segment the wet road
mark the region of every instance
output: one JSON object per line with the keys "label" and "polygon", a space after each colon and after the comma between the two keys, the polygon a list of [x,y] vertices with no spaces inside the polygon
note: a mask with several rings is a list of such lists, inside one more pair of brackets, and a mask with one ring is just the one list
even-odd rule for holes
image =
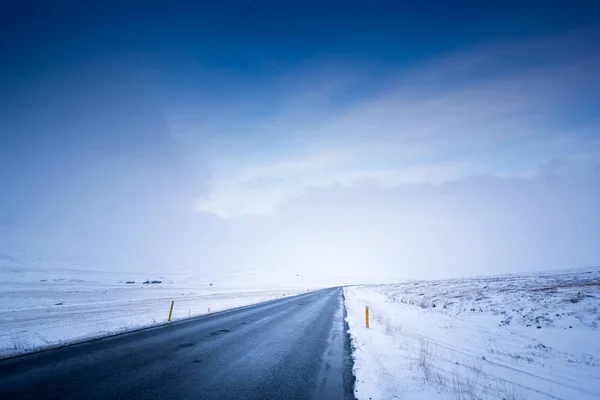
{"label": "wet road", "polygon": [[342,288],[333,288],[197,318],[180,322],[3,361],[0,361],[0,398],[5,399],[244,399],[352,399],[353,384],[350,350],[344,326]]}

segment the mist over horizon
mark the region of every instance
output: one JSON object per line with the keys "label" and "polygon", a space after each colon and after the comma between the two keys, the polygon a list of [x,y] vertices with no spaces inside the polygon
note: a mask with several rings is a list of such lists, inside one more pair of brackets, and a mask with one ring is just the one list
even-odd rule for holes
{"label": "mist over horizon", "polygon": [[197,4],[149,2],[143,9],[132,3],[82,4],[68,1],[43,4],[12,1],[0,18],[0,45],[5,61],[0,67],[0,253],[50,256],[95,268],[126,272],[191,273],[209,280],[275,284],[294,280],[365,283],[553,270],[600,266],[600,25],[598,4],[586,1],[555,4],[508,2],[495,6],[468,2],[432,7],[375,2],[368,4],[329,2],[325,4],[235,3]]}

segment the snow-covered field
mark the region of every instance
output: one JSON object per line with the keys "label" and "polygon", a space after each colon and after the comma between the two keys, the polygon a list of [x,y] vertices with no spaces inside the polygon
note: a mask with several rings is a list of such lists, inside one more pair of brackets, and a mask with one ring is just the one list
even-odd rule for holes
{"label": "snow-covered field", "polygon": [[[172,320],[186,318],[306,292],[308,287],[245,287],[241,285],[234,287],[210,286],[210,282],[189,275],[170,273],[161,274],[119,273],[92,269],[93,266],[34,257],[16,257],[0,252],[0,358],[7,357],[32,351],[167,322],[171,300],[175,301]],[[154,280],[162,283],[143,283]]]}
{"label": "snow-covered field", "polygon": [[[593,268],[544,273],[433,281],[407,281],[399,284],[352,287],[345,288],[347,318],[354,349],[356,384],[355,392],[358,399],[542,399],[600,399],[600,268]],[[365,328],[365,305],[370,306],[370,329]]]}

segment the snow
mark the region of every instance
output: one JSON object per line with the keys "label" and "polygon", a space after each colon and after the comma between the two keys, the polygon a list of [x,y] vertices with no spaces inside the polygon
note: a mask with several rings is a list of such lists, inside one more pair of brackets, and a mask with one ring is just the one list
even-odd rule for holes
{"label": "snow", "polygon": [[[172,321],[215,312],[306,292],[316,286],[238,286],[234,287],[210,286],[210,282],[188,274],[166,273],[123,273],[92,269],[94,266],[52,258],[10,255],[0,252],[0,359],[37,350],[160,324],[167,322],[171,301],[175,300]],[[147,281],[160,280],[160,284],[143,284]],[[257,281],[248,276],[247,282]]]}
{"label": "snow", "polygon": [[[598,310],[600,295],[600,267],[544,273],[482,277],[436,281],[407,281],[397,284],[345,287],[347,319],[353,344],[354,370],[356,377],[355,395],[359,399],[546,399],[600,399],[600,314]],[[365,305],[370,306],[370,328],[365,327]]]}

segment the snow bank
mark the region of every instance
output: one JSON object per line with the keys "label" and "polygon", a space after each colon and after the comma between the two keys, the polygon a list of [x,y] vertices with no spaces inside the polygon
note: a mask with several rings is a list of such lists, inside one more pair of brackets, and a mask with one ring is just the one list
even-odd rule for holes
{"label": "snow bank", "polygon": [[[351,287],[345,289],[347,317],[354,348],[357,399],[435,399],[547,399],[600,399],[600,312],[600,268],[592,269],[522,275],[513,275],[439,281],[413,281],[390,285]],[[365,307],[368,303],[371,315],[370,328],[365,327]]]}
{"label": "snow bank", "polygon": [[52,347],[163,323],[167,321],[171,300],[175,301],[172,321],[306,292],[307,287],[233,287],[211,286],[209,281],[202,282],[189,276],[173,274],[143,274],[119,273],[78,268],[77,264],[51,263],[46,260],[22,260],[0,253],[0,358],[16,355],[39,349]]}

